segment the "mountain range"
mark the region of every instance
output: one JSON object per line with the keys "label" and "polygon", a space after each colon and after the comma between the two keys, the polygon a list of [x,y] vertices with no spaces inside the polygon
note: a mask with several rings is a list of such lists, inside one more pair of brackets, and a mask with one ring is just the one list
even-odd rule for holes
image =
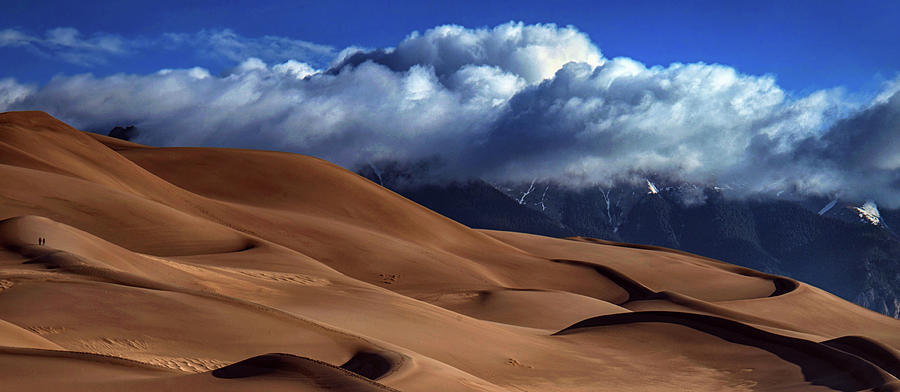
{"label": "mountain range", "polygon": [[900,227],[900,209],[879,209],[874,201],[857,201],[782,194],[737,197],[729,186],[657,183],[648,179],[606,187],[567,187],[548,181],[512,184],[480,180],[435,182],[419,180],[415,167],[390,164],[360,166],[358,173],[450,218],[474,228],[515,231],[558,237],[585,236],[612,241],[661,246],[682,250],[775,274],[781,274],[812,283],[867,308],[895,317],[900,316],[900,239],[890,226],[895,221]]}

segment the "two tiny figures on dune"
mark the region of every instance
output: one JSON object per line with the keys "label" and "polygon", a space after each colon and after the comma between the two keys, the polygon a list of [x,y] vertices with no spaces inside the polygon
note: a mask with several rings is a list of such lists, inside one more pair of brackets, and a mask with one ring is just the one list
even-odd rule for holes
{"label": "two tiny figures on dune", "polygon": [[46,238],[42,237],[39,237],[38,240],[38,244],[42,246],[43,244],[44,246],[46,242]]}

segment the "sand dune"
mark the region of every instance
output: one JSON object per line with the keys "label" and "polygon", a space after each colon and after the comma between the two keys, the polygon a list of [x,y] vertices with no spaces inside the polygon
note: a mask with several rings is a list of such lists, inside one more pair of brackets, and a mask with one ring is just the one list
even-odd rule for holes
{"label": "sand dune", "polygon": [[0,113],[0,358],[0,384],[6,390],[157,391],[161,390],[542,391],[900,390],[900,321],[873,313],[807,284],[672,250],[584,238],[562,239],[467,228],[328,162],[293,154],[229,149],[153,148],[76,130],[41,112]]}
{"label": "sand dune", "polygon": [[703,332],[729,342],[762,349],[799,366],[806,380],[812,384],[825,386],[838,390],[857,390],[893,382],[894,378],[876,365],[862,358],[834,348],[830,345],[769,333],[741,323],[718,317],[690,313],[649,311],[600,316],[581,321],[555,334],[560,335],[575,333],[587,328],[636,323],[665,323],[684,326]]}

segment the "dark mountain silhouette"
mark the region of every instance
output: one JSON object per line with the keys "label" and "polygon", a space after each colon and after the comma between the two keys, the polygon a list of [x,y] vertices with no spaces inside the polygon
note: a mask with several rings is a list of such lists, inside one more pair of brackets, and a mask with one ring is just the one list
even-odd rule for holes
{"label": "dark mountain silhouette", "polygon": [[140,133],[138,129],[133,125],[129,125],[124,127],[120,126],[116,126],[108,132],[108,136],[128,141],[134,140]]}

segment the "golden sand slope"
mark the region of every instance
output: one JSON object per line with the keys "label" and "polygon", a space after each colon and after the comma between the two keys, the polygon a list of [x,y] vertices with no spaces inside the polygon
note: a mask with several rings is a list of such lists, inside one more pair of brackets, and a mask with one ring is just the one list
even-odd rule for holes
{"label": "golden sand slope", "polygon": [[676,391],[863,390],[900,391],[900,322],[861,308],[809,285],[681,252],[580,238],[564,239],[469,229],[328,162],[293,154],[228,149],[152,148],[75,130],[42,112],[0,113],[0,384],[4,390],[158,391],[162,390],[523,391]]}

